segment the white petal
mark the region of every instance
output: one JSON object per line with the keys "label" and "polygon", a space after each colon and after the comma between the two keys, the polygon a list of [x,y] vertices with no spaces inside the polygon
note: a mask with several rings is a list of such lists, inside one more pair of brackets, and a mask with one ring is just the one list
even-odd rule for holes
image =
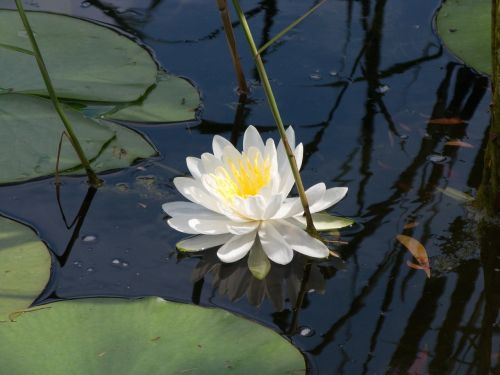
{"label": "white petal", "polygon": [[215,135],[213,139],[212,145],[213,149],[213,153],[216,158],[221,159],[225,148],[230,147],[234,148],[234,147],[231,142],[230,142],[224,138],[218,135]]}
{"label": "white petal", "polygon": [[204,207],[192,202],[177,201],[175,202],[168,202],[162,205],[162,209],[171,217],[182,216],[188,216],[192,217],[201,216],[214,215],[223,216],[218,214],[213,211],[209,210]]}
{"label": "white petal", "polygon": [[191,157],[187,157],[186,159],[186,163],[189,170],[192,176],[196,179],[200,178],[201,174],[203,173],[200,169],[201,165],[200,164],[201,160],[199,158]]}
{"label": "white petal", "polygon": [[[292,170],[287,157],[285,153],[284,157],[284,161],[280,162],[278,158],[279,176],[280,174],[281,182],[280,191],[286,196],[289,194],[295,183],[295,179],[294,179]],[[296,148],[294,152],[295,157],[298,169],[300,170],[301,165],[303,160],[303,146],[301,142]]]}
{"label": "white petal", "polygon": [[218,208],[213,196],[205,189],[201,182],[188,177],[176,177],[173,182],[178,191],[187,199],[193,202],[203,206],[210,210],[218,212]]}
{"label": "white petal", "polygon": [[303,209],[302,204],[299,197],[295,198],[288,198],[283,201],[279,209],[272,218],[275,219],[279,219],[291,217],[303,214]]}
{"label": "white petal", "polygon": [[255,195],[247,198],[243,198],[237,197],[233,198],[233,206],[238,213],[242,216],[251,220],[261,220],[263,214],[265,210],[266,205],[265,199],[260,195]]}
{"label": "white petal", "polygon": [[189,221],[182,217],[178,218],[172,218],[167,220],[168,225],[177,231],[189,234],[199,234],[199,232],[191,228],[188,223],[188,222]]}
{"label": "white petal", "polygon": [[198,235],[193,237],[187,238],[181,241],[177,244],[177,248],[181,251],[186,251],[190,252],[199,251],[215,247],[223,244],[230,240],[234,236],[231,234],[222,234],[218,235]]}
{"label": "white petal", "polygon": [[332,206],[344,198],[347,193],[348,189],[347,187],[339,187],[335,188],[331,188],[326,191],[321,199],[310,206],[311,214],[319,211],[324,210]]}
{"label": "white petal", "polygon": [[[299,197],[295,197],[293,198],[287,198],[282,204],[279,210],[273,217],[273,219],[279,219],[288,218],[294,216],[303,215],[303,207]],[[321,202],[325,194],[326,188],[325,183],[319,183],[306,190],[306,196],[311,209],[317,202]],[[316,212],[315,210],[310,212]]]}
{"label": "white petal", "polygon": [[280,209],[282,205],[283,201],[283,196],[280,194],[276,194],[271,197],[271,198],[266,201],[267,205],[264,210],[262,214],[261,220],[267,220],[275,216],[276,214]]}
{"label": "white petal", "polygon": [[230,163],[235,164],[233,165],[238,165],[240,160],[242,156],[240,152],[235,148],[231,145],[224,148],[223,153],[222,161],[224,166],[225,166],[228,171],[231,170]]}
{"label": "white petal", "polygon": [[217,201],[218,211],[222,214],[230,219],[235,222],[247,222],[250,220],[247,218],[242,216],[224,201]]}
{"label": "white petal", "polygon": [[258,232],[259,238],[263,249],[269,259],[276,263],[284,265],[290,263],[293,257],[293,251],[286,241],[282,237],[279,232],[275,229],[272,223],[268,221],[269,222],[262,222]]}
{"label": "white petal", "polygon": [[308,256],[318,258],[326,258],[329,254],[329,250],[327,246],[317,239],[310,236],[307,232],[300,228],[285,221],[281,221],[274,223],[277,229],[284,239],[291,247],[294,250]]}
{"label": "white petal", "polygon": [[303,144],[301,143],[295,148],[294,153],[298,169],[300,170],[302,165],[303,159]]}
{"label": "white petal", "polygon": [[276,147],[273,140],[271,138],[266,141],[265,149],[263,157],[264,159],[268,159],[270,164],[270,173],[271,179],[270,184],[272,188],[273,193],[281,192],[280,188],[281,184],[281,176],[279,173]]}
{"label": "white petal", "polygon": [[214,173],[215,170],[223,165],[222,161],[212,154],[208,153],[205,153],[201,155],[201,167],[203,170],[203,174],[212,173]]}
{"label": "white petal", "polygon": [[233,234],[238,235],[240,235],[248,233],[257,229],[259,225],[259,221],[249,221],[247,222],[234,222],[228,225],[228,231]]}
{"label": "white petal", "polygon": [[244,134],[243,141],[243,151],[246,152],[251,147],[255,147],[262,153],[260,154],[264,154],[264,147],[265,149],[264,143],[259,133],[255,127],[251,125],[247,128],[247,129]]}
{"label": "white petal", "polygon": [[[278,161],[279,165],[285,165],[285,162],[288,162],[287,154],[286,153],[283,142],[281,139],[277,147]],[[290,125],[286,131],[286,133],[287,139],[291,149],[294,150],[295,146],[295,134],[293,129]]]}
{"label": "white petal", "polygon": [[203,218],[179,216],[173,219],[183,220],[183,219],[187,221],[189,227],[197,232],[195,233],[211,235],[229,233],[229,226],[231,223],[231,221],[225,217],[221,215],[215,216]]}
{"label": "white petal", "polygon": [[305,191],[305,192],[308,202],[310,208],[323,198],[326,191],[326,186],[323,182],[316,184],[311,187]]}
{"label": "white petal", "polygon": [[217,254],[220,260],[227,263],[235,262],[241,259],[248,253],[252,246],[255,240],[256,231],[255,231],[239,236],[234,236],[218,250]]}

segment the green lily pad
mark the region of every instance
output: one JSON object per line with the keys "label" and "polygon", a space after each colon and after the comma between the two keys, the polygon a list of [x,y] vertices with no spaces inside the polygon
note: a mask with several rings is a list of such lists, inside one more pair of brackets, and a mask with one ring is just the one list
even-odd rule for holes
{"label": "green lily pad", "polygon": [[65,301],[44,305],[41,309],[21,315],[12,323],[0,325],[0,361],[5,374],[38,374],[43,375],[76,374],[218,374],[305,374],[305,362],[300,352],[284,339],[271,330],[219,309],[201,307],[170,302],[157,298],[148,298],[143,300],[95,299]]}
{"label": "green lily pad", "polygon": [[27,308],[42,292],[50,277],[51,257],[45,245],[30,228],[7,218],[0,217],[0,321],[7,321],[11,313]]}
{"label": "green lily pad", "polygon": [[[0,171],[0,184],[24,181],[38,177],[50,175],[55,173],[59,140],[64,128],[50,101],[46,99],[27,95],[13,94],[2,94],[0,98]],[[98,122],[86,118],[80,113],[65,106],[65,111],[84,150],[92,165],[97,172],[127,167],[137,159],[150,157],[156,154],[155,149],[139,134],[127,128],[105,121]],[[79,159],[66,137],[63,142],[60,158],[60,171],[69,171],[82,174]]]}
{"label": "green lily pad", "polygon": [[464,62],[480,72],[491,75],[491,0],[446,0],[438,12],[436,21],[438,33],[448,48]]}
{"label": "green lily pad", "polygon": [[[111,29],[91,22],[68,16],[41,12],[28,12],[28,17],[56,90],[59,97],[83,100],[98,101],[127,102],[139,99],[149,87],[156,82],[157,67],[148,51],[135,42]],[[4,72],[0,77],[0,88],[12,92],[47,95],[45,86],[33,56],[17,51],[20,49],[31,50],[31,45],[17,12],[10,10],[0,10],[0,71]]]}
{"label": "green lily pad", "polygon": [[160,72],[158,76],[158,82],[152,90],[148,92],[144,98],[137,104],[127,105],[120,107],[113,111],[103,116],[104,118],[137,122],[161,123],[189,121],[196,119],[196,111],[200,105],[200,98],[197,89],[187,80]]}
{"label": "green lily pad", "polygon": [[[330,230],[339,229],[353,225],[355,221],[349,218],[336,216],[331,215],[325,212],[319,212],[311,215],[315,226],[318,231],[326,231]],[[297,221],[306,229],[306,218],[302,216],[295,217],[293,218]]]}

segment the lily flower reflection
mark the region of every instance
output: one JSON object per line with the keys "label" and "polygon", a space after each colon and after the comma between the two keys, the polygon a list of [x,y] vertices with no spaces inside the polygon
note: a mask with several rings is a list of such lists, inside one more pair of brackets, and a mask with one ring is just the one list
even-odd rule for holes
{"label": "lily flower reflection", "polygon": [[[250,268],[257,267],[260,273],[270,266],[268,258],[274,262],[283,265],[291,262],[294,250],[310,257],[325,258],[331,253],[326,245],[303,230],[303,225],[300,221],[303,211],[299,197],[288,197],[295,181],[282,141],[276,147],[272,138],[264,142],[255,127],[249,126],[245,132],[243,140],[243,151],[239,152],[229,141],[217,135],[213,139],[213,153],[203,153],[200,158],[189,157],[185,160],[192,177],[178,177],[174,179],[174,185],[189,202],[182,201],[165,203],[162,209],[171,217],[167,224],[180,232],[199,235],[180,242],[178,248],[185,251],[198,251],[221,245],[217,253],[220,260],[227,263],[235,262],[243,258],[250,252],[249,261]],[[324,183],[318,183],[306,191],[311,213],[327,209],[342,199],[347,194],[347,188],[343,187],[327,189]],[[301,143],[295,146],[295,134],[290,126],[287,130],[287,136],[299,168],[303,158],[303,147]]]}
{"label": "lily flower reflection", "polygon": [[260,306],[267,298],[271,303],[276,311],[283,311],[287,303],[292,309],[303,297],[303,293],[315,292],[322,294],[325,289],[325,275],[332,276],[337,270],[345,267],[340,259],[334,258],[327,262],[311,262],[310,258],[299,254],[289,265],[273,267],[265,279],[259,280],[254,277],[244,261],[226,264],[220,262],[215,251],[206,251],[193,271],[192,277],[193,282],[197,282],[210,275],[212,288],[217,290],[220,295],[226,297],[231,301],[239,300],[245,296],[250,304],[254,306]]}

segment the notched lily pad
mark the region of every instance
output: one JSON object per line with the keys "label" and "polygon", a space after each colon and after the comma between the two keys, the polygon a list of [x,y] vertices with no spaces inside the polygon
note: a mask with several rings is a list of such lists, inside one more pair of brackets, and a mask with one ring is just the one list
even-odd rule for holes
{"label": "notched lily pad", "polygon": [[158,298],[149,298],[141,300],[95,299],[65,301],[44,305],[42,309],[18,316],[16,323],[1,325],[0,358],[3,372],[10,374],[27,374],[34,373],[42,375],[111,373],[116,374],[242,374],[296,374],[305,373],[305,362],[299,351],[283,338],[271,330],[222,310],[168,302]]}
{"label": "notched lily pad", "polygon": [[[68,16],[42,12],[28,12],[28,17],[58,95],[62,98],[97,101],[126,102],[136,100],[142,96],[148,87],[156,82],[157,66],[148,51],[132,40],[108,28],[95,23]],[[33,56],[19,51],[32,49],[18,13],[12,10],[0,10],[0,71],[9,73],[0,75],[0,90],[7,90],[13,92],[47,95],[45,86]]]}
{"label": "notched lily pad", "polygon": [[437,28],[438,33],[448,48],[462,60],[467,64],[480,72],[491,75],[491,0],[446,0],[438,12],[436,20]]}
{"label": "notched lily pad", "polygon": [[161,72],[158,74],[158,83],[137,103],[133,103],[130,105],[123,105],[104,115],[103,118],[126,121],[152,123],[158,123],[179,122],[193,120],[196,118],[196,112],[200,105],[200,99],[198,91],[188,80]]}
{"label": "notched lily pad", "polygon": [[19,310],[28,308],[42,291],[50,278],[51,258],[48,250],[44,244],[29,227],[0,216],[0,322],[8,321],[11,314]]}
{"label": "notched lily pad", "polygon": [[[0,184],[19,182],[39,177],[50,175],[55,173],[59,140],[64,128],[50,101],[43,98],[17,94],[1,94],[0,99],[0,166]],[[65,112],[69,119],[87,156],[92,162],[93,167],[98,172],[126,167],[139,158],[147,158],[156,154],[155,149],[139,134],[125,127],[103,121],[97,122],[85,117],[80,113],[65,106]],[[80,162],[69,142],[66,138],[61,149],[60,164],[60,171],[69,171],[81,174]]]}

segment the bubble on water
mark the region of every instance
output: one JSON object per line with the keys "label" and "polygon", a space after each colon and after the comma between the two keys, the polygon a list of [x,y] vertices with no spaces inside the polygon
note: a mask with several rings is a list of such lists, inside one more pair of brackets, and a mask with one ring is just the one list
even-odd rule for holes
{"label": "bubble on water", "polygon": [[85,242],[93,242],[97,240],[97,236],[93,235],[86,235],[82,237],[82,241]]}
{"label": "bubble on water", "polygon": [[91,3],[88,1],[83,1],[82,3],[81,1],[80,7],[83,8],[87,8],[91,6]]}
{"label": "bubble on water", "polygon": [[312,80],[321,80],[322,78],[322,76],[321,75],[317,73],[312,73],[314,74],[310,74],[309,77]]}
{"label": "bubble on water", "polygon": [[74,261],[73,264],[75,266],[79,268],[82,268],[82,264],[81,262],[77,260],[78,261]]}
{"label": "bubble on water", "polygon": [[335,77],[338,75],[338,72],[334,70],[331,70],[329,73],[330,76]]}
{"label": "bubble on water", "polygon": [[112,265],[119,268],[127,268],[129,265],[130,264],[126,261],[118,258],[116,258],[111,261]]}
{"label": "bubble on water", "polygon": [[391,89],[390,88],[388,85],[381,85],[379,86],[375,89],[375,93],[376,92],[380,94],[384,94]]}
{"label": "bubble on water", "polygon": [[310,337],[314,335],[314,330],[308,327],[307,327],[304,326],[299,328],[299,334],[304,337]]}
{"label": "bubble on water", "polygon": [[86,271],[89,273],[93,272],[94,270],[94,268],[90,267],[88,267]]}
{"label": "bubble on water", "polygon": [[446,162],[448,159],[447,157],[439,154],[432,154],[427,157],[427,160],[434,163],[439,164]]}

